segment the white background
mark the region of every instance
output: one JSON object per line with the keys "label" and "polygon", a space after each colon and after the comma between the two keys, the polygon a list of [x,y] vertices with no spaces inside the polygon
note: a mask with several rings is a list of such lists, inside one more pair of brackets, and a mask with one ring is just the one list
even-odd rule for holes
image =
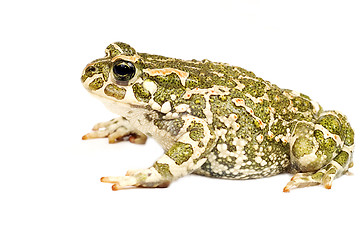
{"label": "white background", "polygon": [[[0,5],[1,44],[0,65],[1,142],[0,147],[0,239],[197,239],[337,239],[360,239],[360,202],[361,164],[359,144],[360,127],[360,66],[361,62],[360,9],[359,1],[264,1],[260,0],[236,1],[130,1],[3,1]],[[144,147],[124,142],[109,146],[106,139],[81,141],[81,136],[89,131],[95,123],[111,119],[113,115],[83,89],[79,80],[82,70],[89,61],[103,56],[105,47],[113,41],[122,41],[130,44],[138,51],[186,59],[209,59],[243,67],[281,87],[297,90],[320,102],[324,109],[342,110],[349,118],[356,133],[355,166],[352,170],[354,176],[345,176],[335,181],[332,190],[315,187],[295,190],[287,195],[281,191],[292,175],[285,174],[266,179],[242,181],[219,180],[196,176],[188,176],[179,180],[166,189],[137,189],[112,192],[109,184],[99,183],[100,176],[124,175],[127,169],[148,167],[162,154],[162,149],[151,139]]]}

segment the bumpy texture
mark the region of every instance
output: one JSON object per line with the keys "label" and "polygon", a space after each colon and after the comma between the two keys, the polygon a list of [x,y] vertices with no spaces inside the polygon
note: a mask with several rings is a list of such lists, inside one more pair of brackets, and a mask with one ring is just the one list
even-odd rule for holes
{"label": "bumpy texture", "polygon": [[348,171],[352,164],[352,155],[354,143],[354,133],[345,116],[336,111],[323,111],[319,104],[303,94],[290,90],[280,88],[258,77],[253,73],[242,68],[206,60],[200,61],[194,60],[188,61],[137,52],[127,44],[118,42],[107,46],[105,57],[96,60],[87,65],[81,78],[84,88],[104,102],[110,110],[121,117],[96,125],[91,133],[85,135],[82,139],[108,137],[110,143],[129,137],[129,141],[136,143],[145,143],[147,136],[155,138],[165,150],[165,154],[149,168],[129,171],[125,177],[104,177],[101,181],[112,183],[114,191],[129,186],[156,187],[164,187],[176,179],[191,173],[220,178],[233,179],[244,179],[266,177],[285,172],[296,173],[283,190],[288,191],[292,188],[321,184],[330,189],[333,180]]}

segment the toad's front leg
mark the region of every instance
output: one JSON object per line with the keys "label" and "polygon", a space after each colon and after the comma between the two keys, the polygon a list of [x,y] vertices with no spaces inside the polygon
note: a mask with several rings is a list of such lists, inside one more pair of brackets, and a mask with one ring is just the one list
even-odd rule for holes
{"label": "toad's front leg", "polygon": [[166,187],[173,181],[181,177],[191,173],[202,165],[206,160],[206,154],[212,146],[211,142],[214,142],[214,134],[209,129],[207,124],[203,119],[193,118],[186,118],[183,128],[186,132],[181,135],[168,151],[155,162],[150,168],[137,170],[131,170],[127,172],[126,176],[114,177],[105,177],[101,178],[101,181],[107,183],[112,183],[113,185],[112,190],[119,190],[130,186],[139,187]]}
{"label": "toad's front leg", "polygon": [[136,129],[135,130],[127,119],[123,117],[119,117],[106,122],[102,122],[97,124],[93,127],[93,131],[83,136],[82,139],[85,140],[97,138],[108,138],[109,143],[114,143],[120,141],[124,139],[124,137],[129,137],[129,142],[139,144],[144,144],[148,137]]}

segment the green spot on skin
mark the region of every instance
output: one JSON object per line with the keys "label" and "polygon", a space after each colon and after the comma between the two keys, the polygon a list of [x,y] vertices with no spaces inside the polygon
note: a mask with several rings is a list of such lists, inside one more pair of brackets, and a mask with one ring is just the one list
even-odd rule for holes
{"label": "green spot on skin", "polygon": [[84,73],[81,78],[81,81],[84,82],[89,78],[90,78],[97,74],[99,75],[100,73],[102,76],[102,80],[105,82],[107,82],[109,73],[109,65],[108,63],[100,62],[94,62],[93,64],[88,66],[85,70]]}
{"label": "green spot on skin", "polygon": [[343,151],[337,155],[334,160],[335,161],[341,165],[343,167],[345,166],[348,160],[349,156],[349,154],[347,152]]}
{"label": "green spot on skin", "polygon": [[332,157],[334,153],[337,149],[337,143],[330,137],[326,139],[324,138],[324,134],[319,130],[315,130],[314,132],[314,136],[320,147],[316,153],[316,156],[317,154],[320,158],[323,154],[324,155],[328,158],[325,159],[332,159]]}
{"label": "green spot on skin", "polygon": [[293,100],[293,106],[297,108],[299,110],[297,111],[305,112],[310,110],[311,108],[312,110],[312,105],[309,100],[307,100],[301,97],[295,97]]}
{"label": "green spot on skin", "polygon": [[168,164],[164,164],[156,162],[156,163],[153,164],[153,167],[158,171],[161,176],[168,179],[173,177],[173,176],[169,169],[169,165]]}
{"label": "green spot on skin", "polygon": [[120,55],[120,53],[113,45],[109,45],[106,49],[108,50],[106,51],[109,51],[110,58],[111,56],[112,58],[118,55]]}
{"label": "green spot on skin", "polygon": [[148,76],[148,80],[149,79],[157,83],[157,85],[166,89],[173,89],[184,88],[178,75],[174,73],[169,74],[164,76]]}
{"label": "green spot on skin", "polygon": [[341,134],[341,126],[340,122],[336,116],[332,115],[325,115],[320,118],[317,123],[321,125],[330,131],[331,133],[339,135]]}
{"label": "green spot on skin", "polygon": [[104,82],[101,78],[97,78],[95,79],[89,84],[89,88],[94,91],[99,89],[103,86]]}
{"label": "green spot on skin", "polygon": [[227,97],[223,95],[221,95],[220,97],[219,95],[219,100],[223,101],[223,102],[227,100]]}
{"label": "green spot on skin", "polygon": [[144,102],[148,102],[150,100],[151,96],[150,92],[144,88],[142,84],[138,83],[137,83],[135,84],[134,84],[132,88],[133,88],[134,96],[135,96],[137,100]]}
{"label": "green spot on skin", "polygon": [[204,118],[206,117],[204,114],[203,110],[206,106],[206,102],[203,96],[199,94],[193,94],[187,103],[189,105],[191,112],[192,115],[200,118]]}
{"label": "green spot on skin", "polygon": [[299,158],[303,157],[303,156],[311,153],[313,149],[314,145],[311,139],[304,137],[300,137],[296,139],[292,148],[293,155],[297,158]]}
{"label": "green spot on skin", "polygon": [[191,157],[193,153],[193,149],[191,145],[189,144],[184,143],[180,142],[176,142],[167,152],[166,155],[173,159],[177,165],[180,165],[185,162]]}
{"label": "green spot on skin", "polygon": [[83,74],[81,77],[81,82],[84,83],[88,77],[86,74]]}
{"label": "green spot on skin", "polygon": [[264,95],[265,91],[265,85],[264,83],[260,81],[256,81],[246,78],[242,78],[241,81],[245,86],[245,87],[243,90],[244,93],[248,93],[255,97],[260,97]]}
{"label": "green spot on skin", "polygon": [[314,136],[316,139],[316,140],[320,145],[324,143],[324,134],[321,132],[323,131],[317,130],[314,131]]}
{"label": "green spot on skin", "polygon": [[354,132],[349,123],[347,123],[346,127],[344,133],[345,131],[345,145],[350,146],[354,144]]}
{"label": "green spot on skin", "polygon": [[327,172],[326,174],[328,175],[332,174],[336,174],[337,171],[335,167],[331,167]]}
{"label": "green spot on skin", "polygon": [[204,132],[203,125],[194,121],[193,120],[189,126],[188,125],[187,131],[190,132],[189,135],[192,140],[197,141],[198,141],[205,137]]}
{"label": "green spot on skin", "polygon": [[108,84],[104,90],[104,93],[108,96],[113,97],[119,100],[120,100],[124,99],[126,92],[127,91],[123,88],[116,86],[118,85],[110,84],[109,86]]}
{"label": "green spot on skin", "polygon": [[122,52],[121,53],[122,55],[131,56],[135,55],[136,53],[135,49],[133,48],[129,45],[125,43],[119,42],[115,42],[114,45],[116,45],[120,48]]}
{"label": "green spot on skin", "polygon": [[314,179],[316,181],[320,182],[322,179],[324,175],[324,173],[320,172],[318,172],[316,173],[311,176],[313,180]]}
{"label": "green spot on skin", "polygon": [[199,79],[193,76],[189,76],[185,83],[185,87],[191,89],[192,89],[199,86],[200,85],[199,83]]}
{"label": "green spot on skin", "polygon": [[327,153],[332,154],[335,150],[336,152],[336,145],[337,145],[335,141],[331,138],[327,138],[324,142],[324,144],[320,147],[323,148]]}
{"label": "green spot on skin", "polygon": [[[116,56],[121,55],[132,56],[136,54],[136,51],[129,45],[124,43],[118,42],[114,42],[116,43],[111,44],[107,47],[107,51],[109,51],[110,55],[112,58]],[[120,49],[121,51],[114,47],[114,45],[117,45]]]}

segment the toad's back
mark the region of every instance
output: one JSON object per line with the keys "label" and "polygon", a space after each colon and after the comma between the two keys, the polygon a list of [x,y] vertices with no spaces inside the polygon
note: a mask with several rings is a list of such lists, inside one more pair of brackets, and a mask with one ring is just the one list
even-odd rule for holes
{"label": "toad's back", "polygon": [[[215,144],[206,162],[194,173],[221,178],[242,179],[255,178],[274,175],[287,170],[290,165],[290,148],[288,140],[297,121],[314,122],[319,115],[320,107],[317,103],[312,101],[306,96],[293,91],[281,89],[260,78],[256,77],[253,73],[242,68],[222,63],[214,63],[207,60],[199,61],[186,61],[154,55],[141,54],[145,64],[145,68],[174,68],[189,73],[184,88],[178,79],[170,82],[168,78],[166,87],[159,91],[163,93],[175,94],[180,101],[173,101],[174,106],[182,104],[191,105],[191,114],[201,118],[206,118],[210,128],[214,131],[216,138]],[[183,96],[187,93],[188,95],[184,100],[177,96]],[[169,98],[165,97],[161,105]]]}

